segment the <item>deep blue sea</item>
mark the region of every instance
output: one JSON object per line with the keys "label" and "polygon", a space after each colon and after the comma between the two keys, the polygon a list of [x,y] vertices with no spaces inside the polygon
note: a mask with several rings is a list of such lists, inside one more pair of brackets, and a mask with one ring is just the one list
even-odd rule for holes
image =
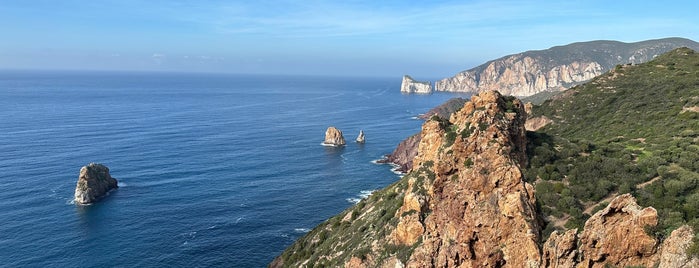
{"label": "deep blue sea", "polygon": [[[400,95],[400,78],[348,78],[201,74],[2,71],[0,75],[0,267],[263,267],[296,239],[318,224],[350,206],[364,194],[392,183],[399,178],[388,166],[371,163],[391,151],[404,138],[419,131],[422,121],[412,118],[456,95],[450,94]],[[108,166],[121,187],[99,202],[86,207],[71,203],[80,167],[91,162],[99,162]],[[344,132],[348,145],[341,148],[320,146],[327,126],[336,126]],[[366,133],[367,141],[364,145],[352,143],[361,128]]]}

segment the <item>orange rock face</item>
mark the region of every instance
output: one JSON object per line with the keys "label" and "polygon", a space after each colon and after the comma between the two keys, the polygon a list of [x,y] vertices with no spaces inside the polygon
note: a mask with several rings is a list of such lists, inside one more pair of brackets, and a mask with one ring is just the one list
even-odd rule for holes
{"label": "orange rock face", "polygon": [[[424,199],[429,200],[427,209],[430,213],[423,221],[425,228],[422,240],[407,263],[407,267],[539,267],[540,255],[537,243],[539,239],[540,228],[536,219],[534,195],[531,186],[524,182],[519,165],[526,163],[524,123],[526,116],[522,103],[514,98],[507,99],[492,90],[472,97],[462,110],[452,115],[448,122],[430,121],[424,123],[421,140],[413,169],[427,168],[435,176],[433,181],[425,180],[421,188],[426,189]],[[414,202],[404,202],[404,207],[409,206]]]}

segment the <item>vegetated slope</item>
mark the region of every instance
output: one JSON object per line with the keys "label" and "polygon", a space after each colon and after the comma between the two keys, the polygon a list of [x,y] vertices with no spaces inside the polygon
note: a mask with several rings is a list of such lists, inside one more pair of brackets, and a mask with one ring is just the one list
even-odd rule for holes
{"label": "vegetated slope", "polygon": [[661,54],[679,47],[688,47],[699,50],[699,43],[684,38],[666,38],[632,43],[626,43],[615,41],[595,41],[574,43],[562,46],[558,46],[543,50],[529,51],[511,55],[487,62],[479,66],[459,73],[452,77],[443,79],[435,83],[435,90],[440,91],[465,92],[478,92],[486,90],[497,90],[506,95],[527,96],[546,91],[560,91],[575,85],[582,83],[608,71],[618,64],[632,63],[636,64],[646,62]]}
{"label": "vegetated slope", "polygon": [[546,116],[554,122],[536,132],[528,132],[528,153],[530,161],[526,171],[527,177],[535,184],[538,203],[547,218],[546,235],[555,229],[582,227],[584,222],[591,214],[607,205],[610,197],[629,192],[644,206],[651,206],[658,210],[659,225],[649,231],[661,239],[681,225],[687,223],[699,230],[699,54],[690,49],[680,48],[660,56],[650,62],[634,66],[622,65],[586,84],[574,87],[533,109],[531,117]]}

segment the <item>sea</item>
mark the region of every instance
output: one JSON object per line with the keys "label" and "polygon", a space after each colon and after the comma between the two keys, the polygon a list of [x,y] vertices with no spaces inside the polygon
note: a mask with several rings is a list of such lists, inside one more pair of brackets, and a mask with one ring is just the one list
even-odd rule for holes
{"label": "sea", "polygon": [[[0,71],[0,267],[264,267],[298,238],[323,221],[400,178],[389,165],[377,165],[374,161],[391,152],[401,140],[419,131],[422,122],[415,117],[458,94],[404,95],[399,92],[400,77],[378,78],[170,73],[49,71]],[[72,200],[80,168],[91,162],[105,164],[120,187],[93,205],[76,205]],[[330,125],[340,128],[348,142],[344,147],[321,146],[325,131]],[[366,133],[366,144],[353,142],[361,129]]]}

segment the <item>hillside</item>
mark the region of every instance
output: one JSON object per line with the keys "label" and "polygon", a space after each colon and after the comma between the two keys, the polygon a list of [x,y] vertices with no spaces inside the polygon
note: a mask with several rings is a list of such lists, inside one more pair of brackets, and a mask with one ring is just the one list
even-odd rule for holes
{"label": "hillside", "polygon": [[506,56],[490,61],[471,69],[459,73],[452,77],[443,79],[435,83],[435,91],[468,92],[478,92],[488,90],[497,90],[506,95],[521,96],[527,96],[546,91],[559,91],[589,80],[612,69],[615,65],[628,63],[637,64],[646,62],[661,54],[679,47],[688,47],[695,50],[699,50],[699,43],[684,38],[666,38],[632,43],[626,43],[615,41],[595,41],[574,43],[562,46],[558,46],[543,50],[530,51]]}
{"label": "hillside", "polygon": [[590,214],[606,205],[609,197],[625,193],[632,193],[642,205],[656,207],[660,216],[660,223],[656,231],[659,236],[667,236],[670,231],[685,223],[698,227],[699,203],[699,55],[686,47],[669,52],[645,64],[617,66],[614,70],[587,83],[570,89],[539,106],[534,107],[532,117],[546,116],[554,122],[536,132],[528,133],[530,164],[526,170],[528,180],[536,181],[537,196],[544,212],[550,218],[546,233],[558,227],[579,228]]}
{"label": "hillside", "polygon": [[489,90],[476,95],[448,120],[434,116],[423,125],[413,167],[406,176],[318,226],[298,240],[271,263],[271,267],[617,267],[699,267],[697,244],[692,242],[699,222],[699,54],[682,47],[644,64],[619,66],[586,84],[575,87],[534,108],[528,118],[547,117],[552,122],[534,132],[525,132],[523,125],[528,116],[521,101]]}

